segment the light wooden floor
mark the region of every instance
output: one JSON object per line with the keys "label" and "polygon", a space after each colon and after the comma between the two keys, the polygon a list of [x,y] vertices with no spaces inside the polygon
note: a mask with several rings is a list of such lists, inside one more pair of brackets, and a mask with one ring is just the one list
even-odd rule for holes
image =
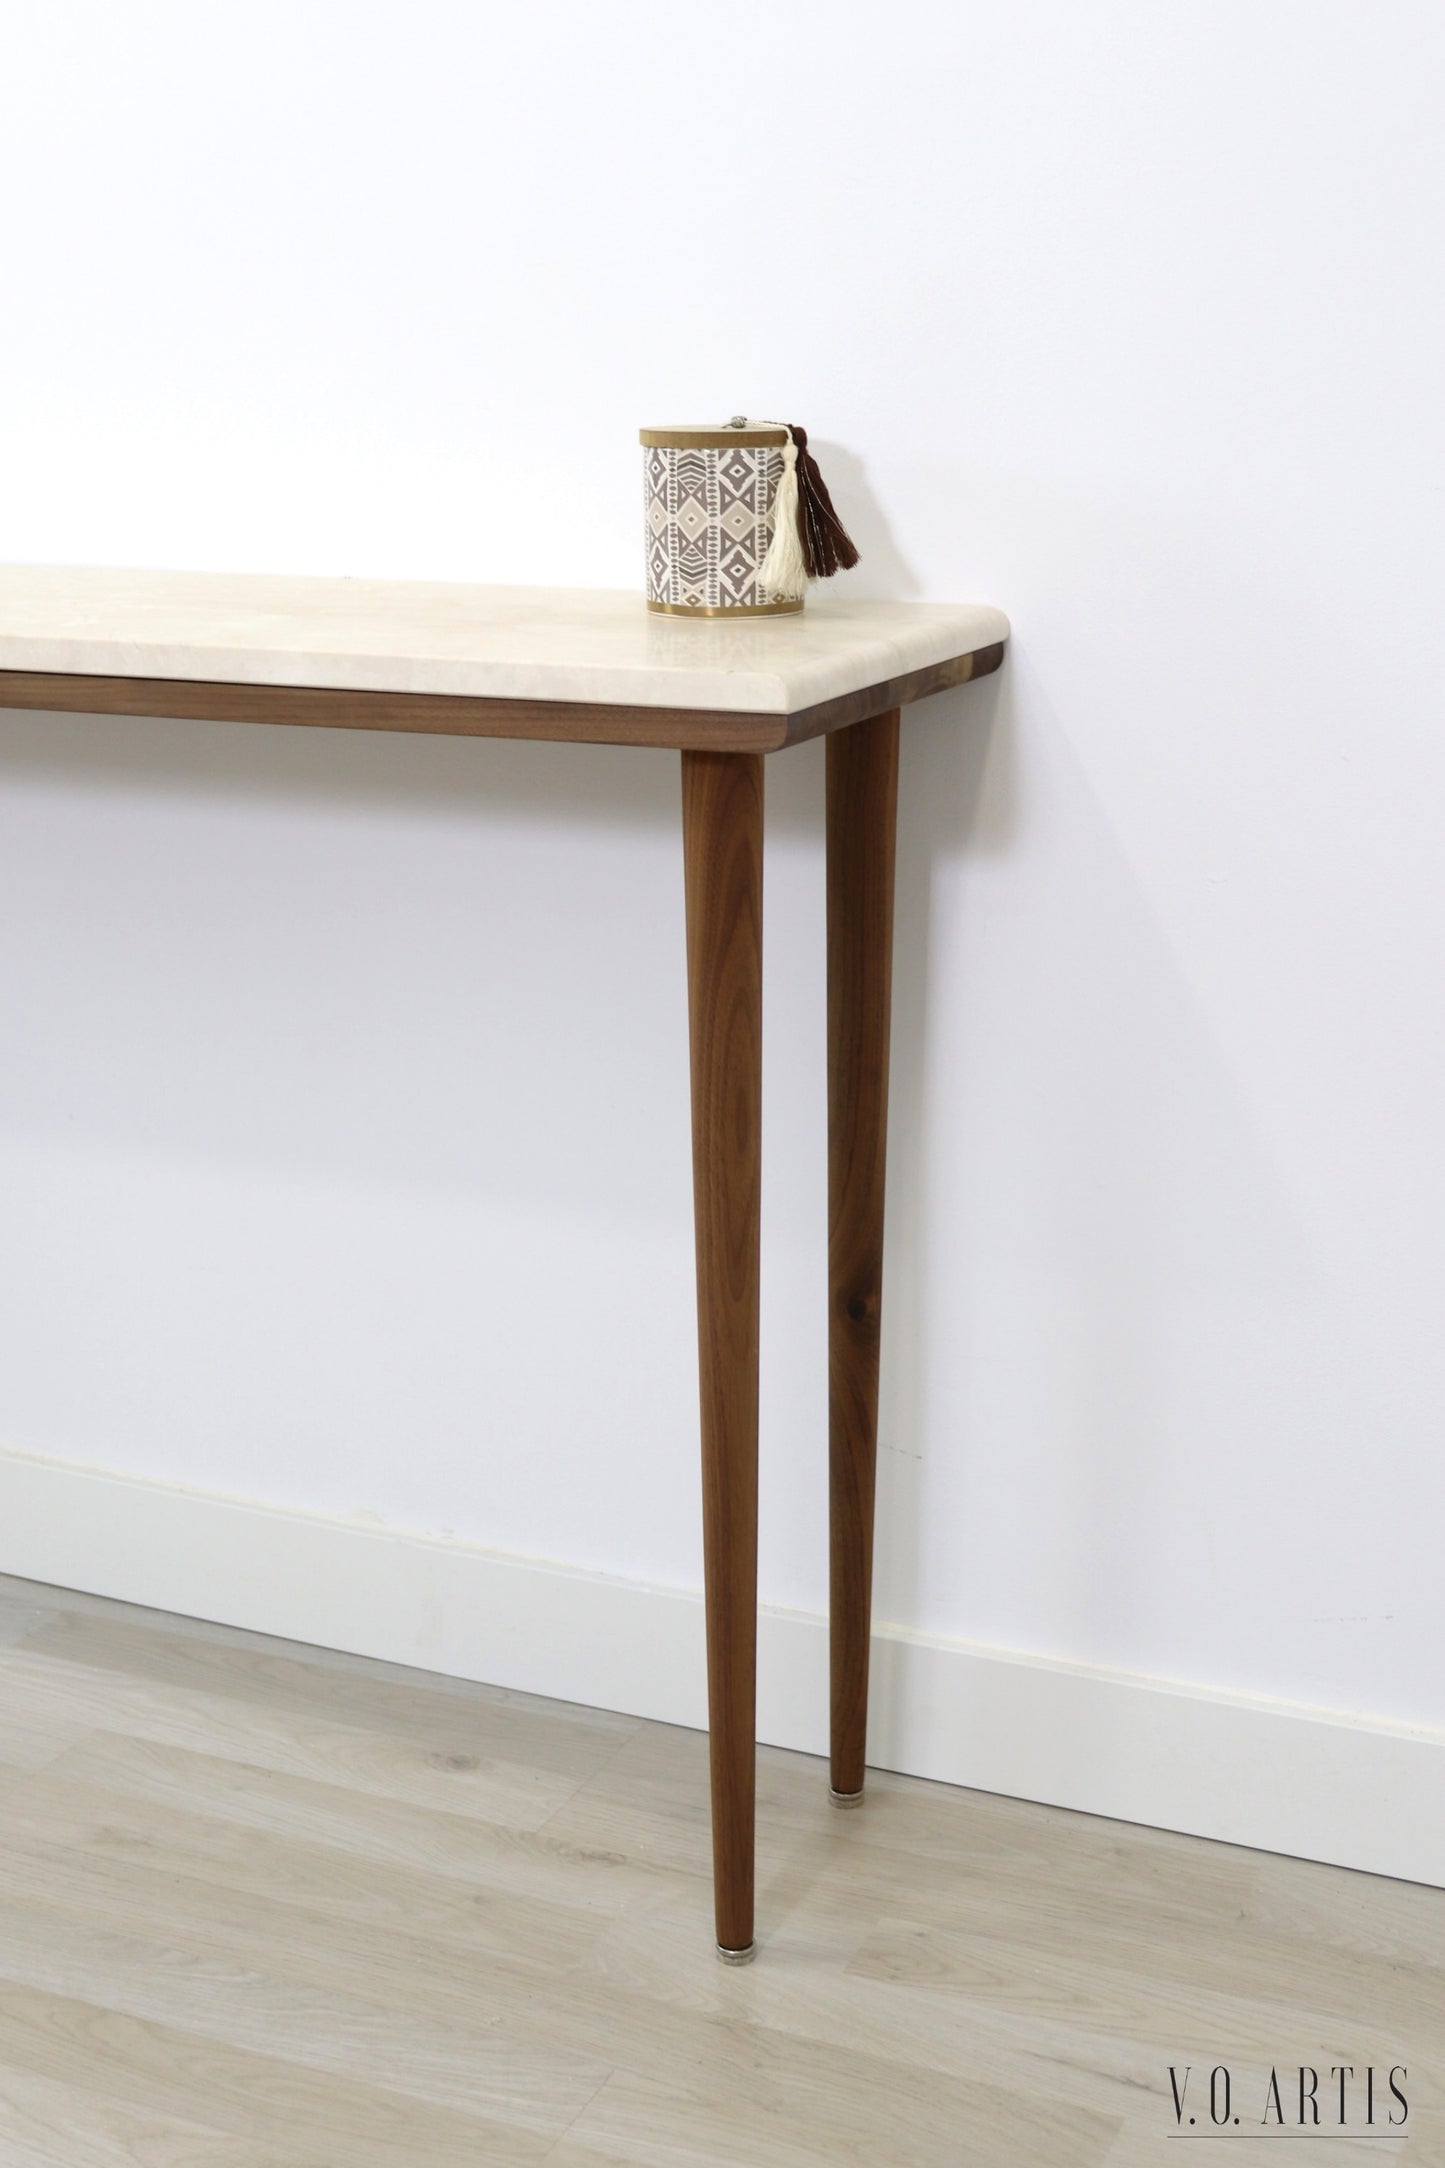
{"label": "light wooden floor", "polygon": [[770,1750],[760,1755],[759,1962],[734,1971],[711,1954],[705,1740],[689,1734],[0,1579],[0,2163],[5,2168],[388,2168],[544,2161],[556,2168],[996,2163],[1023,2168],[1178,2162],[1168,2065],[1266,2074],[1270,2064],[1409,2066],[1410,2136],[1403,2143],[1332,2137],[1329,2161],[1445,2163],[1445,1893],[898,1778],[874,1777],[861,1812],[831,1808],[822,1763]]}

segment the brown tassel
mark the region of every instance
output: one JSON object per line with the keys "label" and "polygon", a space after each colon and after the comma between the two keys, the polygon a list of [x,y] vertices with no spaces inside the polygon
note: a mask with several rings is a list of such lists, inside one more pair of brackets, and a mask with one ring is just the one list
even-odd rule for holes
{"label": "brown tassel", "polygon": [[798,529],[809,579],[829,578],[841,569],[850,569],[859,562],[859,553],[838,518],[817,463],[807,449],[807,432],[798,425],[788,425],[797,447]]}

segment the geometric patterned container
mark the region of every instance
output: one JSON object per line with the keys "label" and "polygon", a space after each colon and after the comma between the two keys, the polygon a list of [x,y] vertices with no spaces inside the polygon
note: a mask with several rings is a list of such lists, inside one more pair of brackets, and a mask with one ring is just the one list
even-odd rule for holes
{"label": "geometric patterned container", "polygon": [[788,433],[780,424],[752,423],[738,417],[728,424],[642,428],[639,436],[644,449],[647,606],[651,611],[690,616],[792,613],[802,609],[802,597],[772,595],[758,577],[772,536],[774,498],[784,467],[782,452]]}

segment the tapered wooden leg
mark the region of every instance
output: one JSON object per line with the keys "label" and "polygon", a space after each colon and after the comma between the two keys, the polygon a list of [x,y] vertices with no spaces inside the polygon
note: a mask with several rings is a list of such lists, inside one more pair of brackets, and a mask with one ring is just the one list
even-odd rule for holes
{"label": "tapered wooden leg", "polygon": [[883,1247],[899,715],[896,710],[829,735],[827,742],[827,863],[831,1789],[838,1804],[859,1802],[864,1782],[870,1636]]}
{"label": "tapered wooden leg", "polygon": [[716,1931],[720,1954],[737,1959],[752,1954],[753,1934],[758,1432],[763,764],[761,755],[685,751],[681,755],[689,997],[712,1808]]}

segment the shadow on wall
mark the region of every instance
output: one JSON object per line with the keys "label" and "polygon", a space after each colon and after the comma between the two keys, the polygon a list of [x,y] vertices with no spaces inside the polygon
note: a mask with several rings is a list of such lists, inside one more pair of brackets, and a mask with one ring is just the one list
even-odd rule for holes
{"label": "shadow on wall", "polygon": [[297,728],[278,725],[6,711],[0,714],[0,785],[49,786],[69,783],[88,793],[109,792],[153,799],[266,803],[303,812],[321,805],[334,812],[384,810],[403,819],[488,817],[493,814],[637,826],[678,819],[676,756],[641,748],[578,746],[394,732]]}
{"label": "shadow on wall", "polygon": [[859,592],[878,599],[905,600],[920,595],[922,583],[897,543],[882,508],[868,480],[865,465],[854,451],[826,440],[810,440],[810,448],[818,462],[836,508],[860,554]]}
{"label": "shadow on wall", "polygon": [[[902,747],[877,1582],[879,1618],[1127,1668],[1146,1644],[1156,1671],[1199,1677],[1198,1620],[1211,1620],[1208,1685],[1248,1687],[1258,1675],[1230,1620],[1257,1620],[1274,1538],[1318,1436],[1376,1437],[1398,1381],[1320,1248],[1261,1099],[1189,974],[1109,788],[1090,771],[1088,718],[1018,651],[997,675],[910,709]],[[679,1284],[690,1267],[678,760],[669,753],[8,712],[0,725],[0,1005],[17,1057],[0,1064],[0,1127],[362,1184],[436,1186],[484,1219],[497,1201],[538,1225],[554,1203],[560,1245],[579,1218],[653,1220]],[[796,1378],[764,1450],[791,1473],[815,1529],[823,1427],[821,1154],[823,745],[813,743],[768,761],[773,1062],[800,1086],[769,1100],[764,1162],[787,1170],[764,1235],[783,1254],[766,1334]],[[1178,1504],[1202,1472],[1218,1494],[1251,1500],[1246,1526],[1201,1524],[1181,1547]],[[1320,1638],[1311,1620],[1286,1619],[1302,1650]],[[1084,651],[1072,681],[1108,664]]]}
{"label": "shadow on wall", "polygon": [[[1229,1610],[1236,1584],[1266,1571],[1264,1534],[1198,1530],[1185,1560],[1170,1518],[1196,1469],[1227,1494],[1259,1496],[1291,1466],[1261,1467],[1248,1430],[1220,1416],[1242,1397],[1301,1440],[1337,1417],[1345,1382],[1331,1373],[1357,1328],[1343,1316],[1331,1348],[1305,1206],[1181,963],[1107,800],[1093,784],[1069,725],[1025,661],[1011,656],[997,678],[910,715],[901,769],[889,1199],[875,1616],[979,1638],[1109,1666],[1152,1635],[1160,1669],[1190,1677],[1189,1617]],[[944,1491],[921,1461],[924,1443],[959,1469]],[[1244,1659],[1221,1652],[1212,1682],[1248,1681]],[[939,1526],[939,1496],[954,1500],[949,1526]]]}
{"label": "shadow on wall", "polygon": [[[222,1188],[252,1170],[262,1178],[370,1195],[393,1184],[441,1192],[482,1221],[517,1211],[560,1234],[576,1221],[650,1220],[690,1269],[679,760],[668,752],[125,718],[0,713],[0,908],[26,938],[0,955],[0,997],[26,1058],[0,1069],[0,1127],[129,1157],[152,1152],[214,1171]],[[910,709],[904,731],[898,863],[888,1361],[896,1382],[894,1435],[921,1436],[929,1136],[925,1091],[935,876],[940,859],[1007,851],[1017,817],[1006,671]],[[777,1424],[764,1450],[822,1474],[826,1403],[822,1331],[826,1222],[822,1185],[824,746],[817,741],[768,760],[769,968],[785,1090],[768,1103],[764,1151],[778,1175],[764,1241],[806,1252],[808,1284],[767,1318],[773,1348],[810,1346],[799,1424]]]}
{"label": "shadow on wall", "polygon": [[[1010,849],[1020,821],[1012,676],[1007,655],[1002,670],[979,683],[919,704],[906,715],[900,757],[889,1136],[888,1235],[884,1296],[886,1367],[880,1417],[877,1550],[888,1560],[887,1592],[910,1604],[918,1581],[922,1530],[921,1443],[929,1429],[924,1399],[938,1309],[929,1302],[927,1259],[932,1121],[928,1101],[929,1041],[934,971],[934,888],[940,862],[972,853],[1001,857]],[[894,1453],[906,1462],[905,1480],[898,1480]]]}
{"label": "shadow on wall", "polygon": [[[145,720],[0,715],[0,914],[18,932],[0,959],[0,1002],[23,1058],[0,1066],[0,1127],[176,1156],[364,1190],[394,1182],[442,1192],[484,1221],[493,1210],[612,1226],[621,1211],[656,1228],[685,1274],[688,1148],[678,760],[668,753]],[[951,1616],[1037,1647],[1039,1617],[1069,1615],[1058,1644],[1107,1663],[1117,1616],[1163,1617],[1163,1595],[1131,1529],[1161,1520],[1166,1460],[1191,1453],[1219,1468],[1234,1447],[1210,1435],[1213,1352],[1191,1365],[1160,1350],[1201,1339],[1277,1399],[1284,1374],[1328,1374],[1307,1335],[1298,1215],[1101,802],[1043,685],[1012,655],[998,675],[911,708],[902,745],[878,1555],[879,1614],[929,1624],[947,1570]],[[823,745],[812,743],[768,761],[770,1057],[800,1088],[772,1094],[765,1114],[772,1256],[805,1260],[767,1329],[793,1372],[784,1423],[773,1396],[768,1447],[816,1499],[824,1424],[822,1110]],[[942,1494],[924,1450],[956,1465]],[[1023,1496],[1031,1536],[1013,1540]],[[940,1531],[940,1494],[960,1518]]]}

